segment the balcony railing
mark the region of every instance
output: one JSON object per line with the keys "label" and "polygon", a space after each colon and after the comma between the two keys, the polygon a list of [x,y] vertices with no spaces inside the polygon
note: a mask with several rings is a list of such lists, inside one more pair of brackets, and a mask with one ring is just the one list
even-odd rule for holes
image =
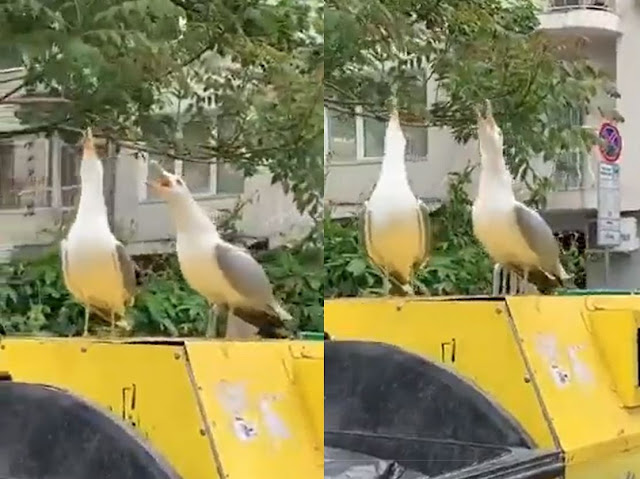
{"label": "balcony railing", "polygon": [[578,9],[600,10],[612,12],[616,12],[616,0],[548,0],[547,5],[547,11],[564,11]]}

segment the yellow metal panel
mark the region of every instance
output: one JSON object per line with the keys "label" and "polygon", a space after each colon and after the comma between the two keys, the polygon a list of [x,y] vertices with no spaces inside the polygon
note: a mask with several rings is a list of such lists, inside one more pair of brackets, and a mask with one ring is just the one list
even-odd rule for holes
{"label": "yellow metal panel", "polygon": [[504,301],[485,300],[462,301],[435,299],[354,299],[325,301],[324,320],[325,329],[334,339],[354,339],[379,341],[393,344],[436,361],[445,362],[473,381],[512,414],[528,432],[541,448],[554,448],[553,436],[543,414],[512,329]]}
{"label": "yellow metal panel", "polygon": [[640,475],[640,408],[629,409],[622,407],[620,399],[611,387],[610,375],[598,351],[589,327],[588,314],[595,310],[617,310],[618,314],[629,315],[629,308],[640,309],[640,298],[626,297],[593,298],[585,297],[509,297],[508,305],[520,336],[525,354],[533,369],[545,404],[566,455],[568,464],[567,477],[618,477],[607,475],[583,475],[590,470],[626,472],[613,464],[614,455],[619,454],[620,464],[633,464],[632,469],[625,469]]}
{"label": "yellow metal panel", "polygon": [[631,310],[596,310],[587,313],[588,321],[592,334],[601,357],[611,376],[613,385],[623,405],[627,407],[635,407],[640,405],[640,391],[638,387],[638,338],[639,312]]}
{"label": "yellow metal panel", "polygon": [[315,341],[311,342],[295,342],[290,345],[291,354],[294,359],[293,364],[294,381],[303,399],[306,411],[313,426],[316,440],[316,445],[323,446],[324,442],[324,345],[320,342]]}
{"label": "yellow metal panel", "polygon": [[[298,386],[299,373],[305,371],[309,367],[293,365],[299,360],[294,357],[287,341],[233,342],[194,342],[187,343],[187,352],[203,407],[217,452],[223,463],[225,479],[254,479],[271,477],[281,479],[321,478],[323,473],[323,446],[317,443],[317,433],[305,403],[305,394]],[[307,384],[306,394],[317,393]],[[304,360],[322,361],[319,354],[316,359],[310,358]]]}
{"label": "yellow metal panel", "polygon": [[218,479],[213,455],[198,408],[196,395],[189,377],[184,347],[180,345],[142,344],[120,344],[113,342],[78,339],[19,339],[5,338],[0,341],[0,370],[8,370],[15,381],[47,384],[68,390],[100,405],[134,425],[173,466],[184,479]]}

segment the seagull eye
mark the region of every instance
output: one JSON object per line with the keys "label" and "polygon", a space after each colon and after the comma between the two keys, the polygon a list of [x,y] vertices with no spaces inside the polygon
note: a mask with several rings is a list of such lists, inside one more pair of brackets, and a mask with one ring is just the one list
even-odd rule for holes
{"label": "seagull eye", "polygon": [[184,186],[184,183],[182,179],[181,178],[177,178],[176,181],[177,184],[181,186]]}
{"label": "seagull eye", "polygon": [[160,181],[160,185],[164,187],[170,188],[172,185],[170,180],[166,178],[164,178]]}

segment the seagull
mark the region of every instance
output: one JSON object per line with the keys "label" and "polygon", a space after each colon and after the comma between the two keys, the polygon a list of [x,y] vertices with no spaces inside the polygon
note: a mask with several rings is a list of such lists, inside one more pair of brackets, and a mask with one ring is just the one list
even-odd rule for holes
{"label": "seagull", "polygon": [[[426,264],[429,258],[431,246],[431,227],[428,209],[413,193],[409,184],[405,164],[405,153],[406,141],[400,125],[398,113],[395,108],[390,116],[385,136],[385,150],[380,175],[369,199],[365,204],[360,216],[361,237],[368,257],[384,274],[387,281],[388,292],[395,295],[413,295],[411,280],[414,273]],[[389,289],[389,279],[394,283]]]}
{"label": "seagull", "polygon": [[123,244],[118,241],[110,230],[103,192],[103,166],[96,153],[91,129],[87,129],[84,139],[83,152],[80,169],[81,187],[81,194],[75,219],[69,230],[67,237],[61,241],[61,258],[64,283],[72,296],[85,306],[84,336],[88,336],[88,324],[90,311],[111,322],[111,332],[113,336],[117,316],[124,317],[127,308],[133,304],[137,285],[136,267],[127,254]]}
{"label": "seagull", "polygon": [[560,249],[550,227],[538,213],[515,199],[511,176],[506,166],[503,151],[503,134],[493,117],[491,103],[487,100],[485,117],[476,108],[478,135],[481,159],[481,170],[478,194],[472,209],[473,230],[476,237],[494,261],[522,276],[524,280],[519,291],[525,293],[527,281],[548,289],[550,286],[562,286],[570,277],[564,269],[560,261]]}
{"label": "seagull", "polygon": [[[226,313],[231,313],[257,329],[261,337],[283,338],[293,337],[290,328],[294,320],[274,298],[271,284],[261,265],[244,249],[224,241],[220,236],[214,223],[194,199],[183,179],[162,169],[157,162],[151,160],[150,164],[156,171],[158,179],[148,182],[152,189],[167,203],[176,228],[176,248],[181,271],[188,284],[211,303]],[[227,337],[230,337],[229,328],[238,330],[242,329],[232,321],[233,316],[228,316]],[[211,320],[206,335],[212,334]]]}

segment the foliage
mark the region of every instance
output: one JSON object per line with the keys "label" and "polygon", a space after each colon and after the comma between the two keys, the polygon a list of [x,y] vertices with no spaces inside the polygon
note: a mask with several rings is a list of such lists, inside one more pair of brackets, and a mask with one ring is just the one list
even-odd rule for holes
{"label": "foliage", "polygon": [[[405,0],[327,0],[325,12],[325,62],[327,73],[324,104],[337,113],[350,113],[354,105],[360,105],[364,115],[384,119],[387,109],[385,104],[395,92],[403,121],[409,124],[445,128],[451,131],[458,141],[464,142],[475,136],[475,118],[473,107],[488,98],[492,100],[495,115],[504,133],[506,156],[512,173],[526,184],[534,202],[541,204],[551,185],[547,178],[541,177],[531,159],[540,158],[550,163],[557,159],[559,151],[589,151],[595,140],[595,133],[569,121],[571,109],[586,113],[595,110],[591,100],[601,91],[616,97],[617,93],[604,74],[582,58],[582,41],[572,42],[564,37],[560,42],[537,31],[539,7],[535,0],[429,0],[425,1]],[[435,98],[426,98],[426,85],[430,81],[435,89]]]}
{"label": "foliage", "polygon": [[[82,334],[85,310],[71,298],[63,282],[58,252],[52,252],[34,261],[16,262],[5,266],[4,281],[0,283],[0,327],[8,333],[45,334],[67,336]],[[131,335],[202,336],[206,329],[209,311],[206,301],[186,284],[180,272],[175,255],[166,254],[135,258],[143,272],[143,284],[129,315],[133,326]],[[322,331],[323,313],[321,249],[316,242],[304,242],[291,248],[284,248],[263,253],[259,257],[274,285],[275,294],[283,303],[285,307],[299,322],[299,329]],[[108,326],[93,320],[89,326],[107,330]]]}
{"label": "foliage", "polygon": [[250,175],[263,165],[287,191],[293,191],[299,210],[318,214],[322,189],[322,63],[322,3],[299,0],[258,0],[198,2],[194,0],[134,0],[130,1],[56,0],[14,0],[0,4],[0,50],[14,50],[27,72],[12,93],[24,88],[30,97],[25,100],[0,94],[0,103],[20,103],[20,116],[26,124],[24,132],[61,128],[73,132],[90,125],[100,134],[155,153],[184,157],[189,161],[224,161]]}

